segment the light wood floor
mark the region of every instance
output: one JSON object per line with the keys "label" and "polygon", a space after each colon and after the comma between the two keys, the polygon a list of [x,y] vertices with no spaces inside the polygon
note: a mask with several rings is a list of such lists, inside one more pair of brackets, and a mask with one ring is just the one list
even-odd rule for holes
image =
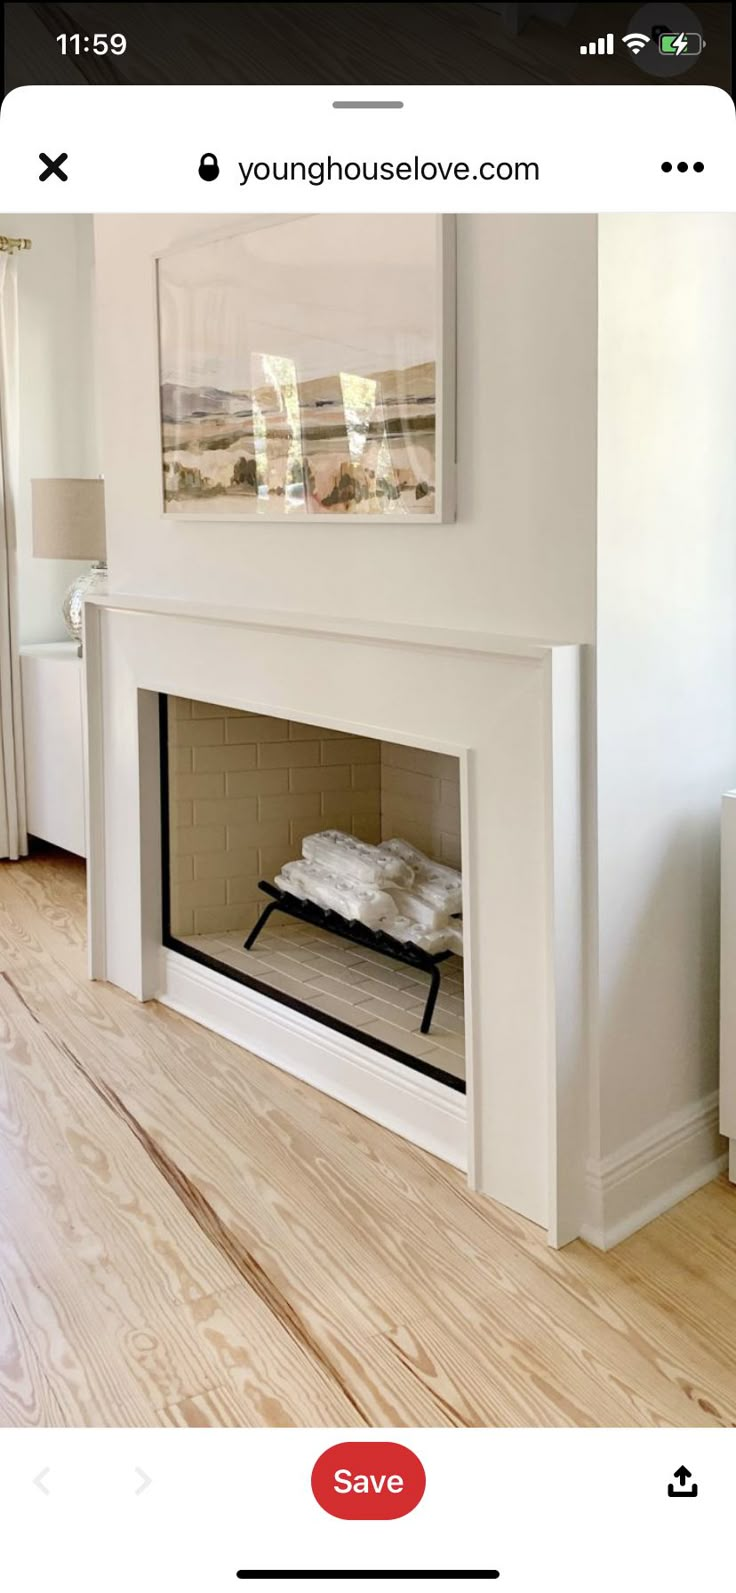
{"label": "light wood floor", "polygon": [[578,1243],[554,1254],[533,1225],[468,1193],[461,1175],[318,1093],[158,1005],[140,1006],[123,993],[85,980],[84,873],[75,861],[53,853],[18,865],[0,864],[0,1425],[179,1425],[736,1425],[736,1197],[724,1180],[709,1186],[606,1257]]}

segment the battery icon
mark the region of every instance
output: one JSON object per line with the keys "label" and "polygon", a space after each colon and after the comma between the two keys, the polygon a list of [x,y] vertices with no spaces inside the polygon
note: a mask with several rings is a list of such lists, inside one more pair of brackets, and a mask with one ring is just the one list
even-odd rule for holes
{"label": "battery icon", "polygon": [[676,57],[685,55],[692,56],[700,54],[703,48],[703,39],[699,33],[681,32],[677,33],[664,33],[659,36],[659,52],[665,56]]}

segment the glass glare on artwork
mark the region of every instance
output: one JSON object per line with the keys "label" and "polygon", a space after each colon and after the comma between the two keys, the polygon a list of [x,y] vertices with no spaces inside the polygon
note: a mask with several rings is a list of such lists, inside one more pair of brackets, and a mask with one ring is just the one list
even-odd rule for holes
{"label": "glass glare on artwork", "polygon": [[162,457],[165,512],[243,517],[309,515],[427,516],[436,510],[437,230],[435,217],[313,217],[259,224],[254,230],[179,250],[160,259],[158,267]]}

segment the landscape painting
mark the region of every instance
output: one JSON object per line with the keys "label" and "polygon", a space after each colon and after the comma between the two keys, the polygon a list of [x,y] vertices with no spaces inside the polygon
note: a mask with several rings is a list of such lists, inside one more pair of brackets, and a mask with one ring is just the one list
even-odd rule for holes
{"label": "landscape painting", "polygon": [[172,251],[158,260],[160,392],[164,508],[170,514],[247,518],[295,516],[437,517],[438,372],[442,303],[439,224],[435,216],[342,216],[243,219],[241,232]]}

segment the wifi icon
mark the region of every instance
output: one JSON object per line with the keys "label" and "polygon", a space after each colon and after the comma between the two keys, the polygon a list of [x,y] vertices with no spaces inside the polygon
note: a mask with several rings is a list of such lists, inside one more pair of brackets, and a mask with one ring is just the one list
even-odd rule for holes
{"label": "wifi icon", "polygon": [[647,44],[651,42],[650,36],[640,33],[633,32],[622,37],[622,41],[633,54],[638,55],[644,49]]}

